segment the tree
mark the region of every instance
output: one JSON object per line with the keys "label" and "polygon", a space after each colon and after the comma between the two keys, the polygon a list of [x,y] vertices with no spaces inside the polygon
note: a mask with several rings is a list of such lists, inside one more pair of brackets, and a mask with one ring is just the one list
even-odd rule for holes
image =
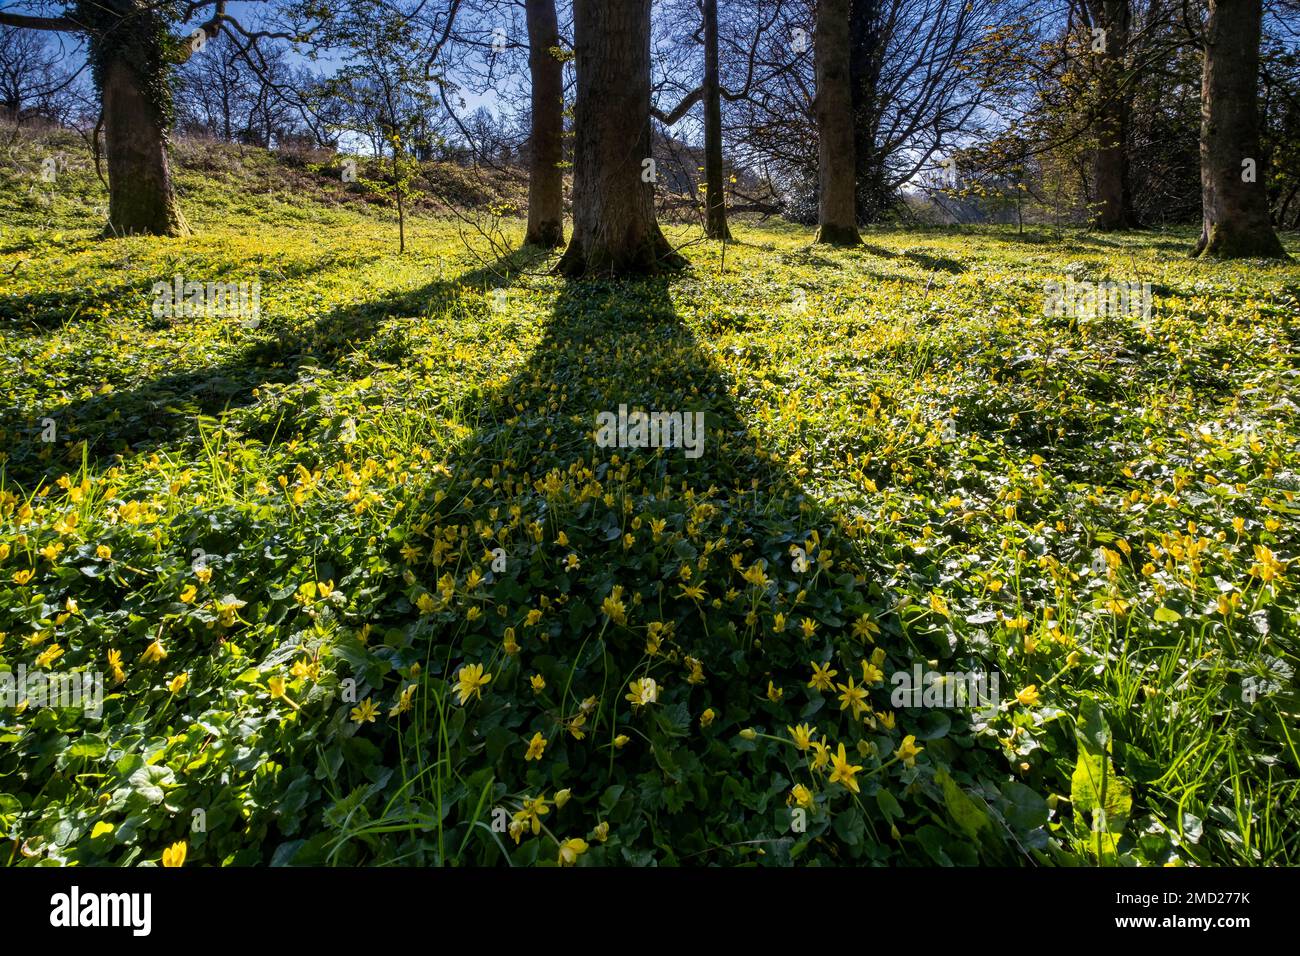
{"label": "tree", "polygon": [[702,0],[705,63],[703,89],[703,97],[705,108],[705,139],[706,233],[710,239],[729,241],[731,237],[726,217],[725,180],[722,134],[721,91],[719,59],[718,0]]}
{"label": "tree", "polygon": [[860,222],[876,222],[893,203],[894,191],[888,184],[886,171],[876,154],[880,99],[879,91],[885,44],[884,26],[882,19],[881,0],[851,0],[849,29],[850,37],[850,67],[855,155],[856,215]]}
{"label": "tree", "polygon": [[563,62],[560,56],[560,38],[554,0],[526,0],[526,14],[529,42],[529,66],[531,78],[531,128],[528,215],[526,243],[546,248],[554,248],[563,245],[563,113],[564,107]]}
{"label": "tree", "polygon": [[814,32],[814,51],[816,82],[815,108],[819,138],[819,229],[816,242],[838,245],[855,245],[861,242],[856,225],[854,138],[849,56],[849,0],[818,0]]}
{"label": "tree", "polygon": [[1209,12],[1204,31],[1204,62],[1202,84],[1202,128],[1200,148],[1203,214],[1203,231],[1193,253],[1210,258],[1287,257],[1271,225],[1261,153],[1258,95],[1259,52],[1262,24],[1262,0],[1209,0]]}
{"label": "tree", "polygon": [[1093,164],[1096,200],[1093,227],[1103,231],[1126,229],[1133,225],[1132,206],[1128,181],[1128,154],[1129,96],[1125,84],[1131,13],[1128,0],[1088,0],[1086,9],[1093,25],[1093,64],[1097,85],[1096,124],[1097,144]]}
{"label": "tree", "polygon": [[82,72],[66,69],[64,53],[50,44],[42,33],[0,25],[0,115],[18,125],[30,118],[40,118],[56,122],[70,111],[74,99],[70,91]]}
{"label": "tree", "polygon": [[574,0],[575,62],[577,77],[574,160],[573,235],[556,271],[570,277],[593,274],[652,274],[683,265],[656,223],[653,201],[654,163],[651,152],[650,99],[650,0]]}
{"label": "tree", "polygon": [[[296,38],[300,31],[277,34],[248,31],[226,11],[226,0],[193,0],[184,4],[170,0],[71,0],[61,15],[52,17],[0,12],[0,26],[81,34],[86,37],[95,84],[101,100],[110,193],[109,220],[103,235],[149,234],[184,237],[190,231],[176,198],[168,157],[169,134],[173,119],[172,68],[202,48],[222,30],[234,30],[251,43],[262,37]],[[171,31],[210,11],[212,15],[186,39],[174,37]]]}

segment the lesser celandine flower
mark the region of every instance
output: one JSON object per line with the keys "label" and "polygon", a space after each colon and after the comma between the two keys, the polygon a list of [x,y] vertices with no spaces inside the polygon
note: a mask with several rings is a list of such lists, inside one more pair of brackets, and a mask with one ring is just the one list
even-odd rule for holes
{"label": "lesser celandine flower", "polygon": [[179,841],[164,849],[162,854],[161,865],[167,868],[175,868],[182,867],[185,861],[187,854],[187,845],[185,841]]}
{"label": "lesser celandine flower", "polygon": [[861,791],[855,778],[856,774],[862,770],[861,766],[850,764],[847,757],[845,745],[841,742],[838,747],[837,753],[831,757],[832,766],[831,783],[839,782],[857,794]]}
{"label": "lesser celandine flower", "polygon": [[816,732],[813,728],[806,724],[802,724],[797,726],[788,726],[787,729],[797,749],[801,751],[807,750],[811,745],[811,741]]}
{"label": "lesser celandine flower", "polygon": [[534,693],[539,694],[545,689],[546,683],[545,678],[540,674],[534,674],[530,679],[530,684]]}
{"label": "lesser celandine flower", "polygon": [[915,757],[922,752],[925,748],[916,746],[916,739],[914,735],[907,735],[901,743],[895,754],[908,767],[914,766],[915,762]]}
{"label": "lesser celandine flower", "polygon": [[707,708],[701,715],[699,721],[701,727],[706,728],[711,725],[715,718],[715,711],[711,708]]}
{"label": "lesser celandine flower", "polygon": [[1016,695],[1016,699],[1021,705],[1029,707],[1039,704],[1039,694],[1036,685],[1031,684],[1019,691]]}
{"label": "lesser celandine flower", "polygon": [[151,643],[143,654],[141,659],[148,663],[158,663],[166,659],[168,655],[159,640],[156,640]]}
{"label": "lesser celandine flower", "polygon": [[491,673],[485,673],[483,664],[474,664],[462,667],[459,671],[457,677],[457,690],[460,696],[460,702],[463,706],[472,697],[481,699],[482,688],[488,684],[492,678]]}
{"label": "lesser celandine flower", "polygon": [[792,789],[788,798],[787,803],[793,803],[799,807],[808,810],[813,808],[814,804],[814,800],[812,792],[803,784],[796,784]]}
{"label": "lesser celandine flower", "polygon": [[547,740],[537,731],[529,742],[527,752],[524,758],[528,761],[541,759],[547,745]]}
{"label": "lesser celandine flower", "polygon": [[811,767],[815,770],[819,770],[824,768],[830,763],[830,752],[825,742],[812,741],[811,746],[814,753],[813,759]]}
{"label": "lesser celandine flower", "polygon": [[557,809],[562,809],[571,797],[571,790],[567,788],[561,790],[557,791],[554,802]]}
{"label": "lesser celandine flower", "polygon": [[562,842],[559,848],[558,861],[561,866],[571,866],[575,864],[578,857],[587,851],[588,845],[585,841],[579,838],[572,838]]}
{"label": "lesser celandine flower", "polygon": [[630,741],[630,737],[625,734],[619,734],[613,739],[613,744],[616,749],[622,749]]}
{"label": "lesser celandine flower", "polygon": [[855,684],[854,679],[850,675],[847,685],[841,684],[835,685],[843,692],[837,697],[841,703],[841,710],[851,709],[855,720],[863,711],[868,709],[866,688]]}
{"label": "lesser celandine flower", "polygon": [[593,837],[597,840],[602,843],[607,841],[609,829],[609,825],[607,821],[601,821],[593,830]]}
{"label": "lesser celandine flower", "polygon": [[746,728],[739,731],[739,736],[743,739],[751,741],[757,739],[757,732],[752,728]]}
{"label": "lesser celandine flower", "polygon": [[185,672],[181,672],[174,677],[168,686],[170,693],[174,695],[180,692],[186,685],[188,681],[188,674]]}
{"label": "lesser celandine flower", "polygon": [[629,692],[624,698],[631,702],[634,709],[653,703],[658,700],[658,686],[652,678],[640,678],[629,683]]}
{"label": "lesser celandine flower", "polygon": [[368,696],[350,711],[350,717],[353,722],[360,724],[368,722],[374,722],[379,710]]}
{"label": "lesser celandine flower", "polygon": [[825,692],[833,689],[833,683],[831,679],[838,674],[837,670],[831,669],[830,662],[820,665],[815,662],[809,661],[812,671],[812,677],[807,686]]}

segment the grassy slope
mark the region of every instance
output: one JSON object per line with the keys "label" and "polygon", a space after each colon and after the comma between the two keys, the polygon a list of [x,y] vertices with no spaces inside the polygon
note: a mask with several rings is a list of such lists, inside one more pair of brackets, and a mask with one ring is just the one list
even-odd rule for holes
{"label": "grassy slope", "polygon": [[[422,218],[413,226],[413,253],[398,259],[391,219],[341,197],[333,181],[250,154],[255,176],[181,168],[194,240],[94,242],[83,218],[102,193],[84,161],[74,161],[44,202],[26,194],[41,153],[26,146],[0,176],[4,401],[0,403],[0,666],[110,672],[110,650],[123,660],[101,722],[67,709],[0,713],[0,827],[19,834],[6,859],[139,863],[186,839],[191,862],[555,862],[559,840],[585,838],[584,862],[1106,862],[1297,863],[1295,522],[1297,268],[1187,262],[1183,233],[1112,238],[982,230],[874,233],[863,252],[810,251],[806,229],[739,226],[737,246],[690,245],[691,272],[667,282],[563,285],[535,257],[468,250],[453,220]],[[705,455],[599,450],[591,439],[595,413],[619,405],[709,411]],[[891,705],[889,676],[922,660],[948,672],[995,666],[1005,705],[994,719]],[[261,280],[262,321],[153,319],[149,286],[178,273],[195,280]],[[1153,321],[1044,318],[1042,283],[1067,277],[1152,281]],[[787,727],[801,722],[858,768],[852,793],[792,745]],[[813,660],[872,688],[861,715],[809,683]],[[493,679],[461,706],[456,674],[480,662]],[[568,788],[570,800],[532,821],[524,800]],[[798,783],[813,802],[804,827],[792,829],[787,800]],[[655,678],[659,700],[631,709],[628,683]],[[1092,831],[1090,804],[1104,787],[1112,835]],[[499,806],[526,826],[517,843],[496,827]],[[894,756],[906,734],[925,749],[912,761]],[[57,442],[41,442],[42,419],[54,419]],[[140,659],[156,639],[168,658]]]}

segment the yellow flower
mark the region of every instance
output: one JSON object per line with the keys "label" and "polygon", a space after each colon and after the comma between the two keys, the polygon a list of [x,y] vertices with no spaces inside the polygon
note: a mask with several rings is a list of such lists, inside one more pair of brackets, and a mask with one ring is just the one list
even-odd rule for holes
{"label": "yellow flower", "polygon": [[191,584],[184,587],[179,596],[180,602],[186,604],[192,603],[197,594],[197,590],[195,586]]}
{"label": "yellow flower", "polygon": [[463,666],[457,674],[457,691],[460,696],[460,704],[464,705],[472,697],[481,700],[482,688],[488,684],[493,676],[489,673],[485,674],[483,665],[479,664]]}
{"label": "yellow flower", "polygon": [[1019,691],[1016,695],[1016,699],[1021,705],[1029,707],[1036,706],[1039,702],[1039,694],[1036,685],[1031,684]]}
{"label": "yellow flower", "polygon": [[613,743],[614,747],[621,750],[630,740],[630,736],[623,734],[619,734],[614,738]]}
{"label": "yellow flower", "polygon": [[829,779],[831,783],[839,782],[856,793],[860,792],[859,786],[855,779],[855,775],[863,769],[860,765],[851,765],[848,761],[844,745],[841,741],[838,747],[838,751],[832,758],[832,773]]}
{"label": "yellow flower", "polygon": [[587,719],[586,715],[581,713],[572,718],[568,723],[567,728],[570,733],[575,739],[580,741],[585,739],[586,734],[584,728]]}
{"label": "yellow flower", "polygon": [[530,684],[534,693],[539,694],[545,689],[546,685],[545,678],[540,673],[532,675],[530,679]]}
{"label": "yellow flower", "polygon": [[571,838],[560,844],[558,857],[558,861],[561,866],[571,866],[575,864],[578,857],[587,851],[588,845],[584,840],[577,838]]}
{"label": "yellow flower", "polygon": [[34,570],[29,569],[13,573],[11,579],[20,586],[25,585],[31,580],[34,574]]}
{"label": "yellow flower", "polygon": [[163,867],[170,868],[175,868],[182,867],[185,861],[187,854],[187,845],[185,841],[180,841],[173,844],[169,847],[163,850],[161,861]]}
{"label": "yellow flower", "polygon": [[529,742],[527,752],[525,758],[528,761],[541,759],[547,745],[547,741],[539,732],[534,734]]}
{"label": "yellow flower", "polygon": [[808,810],[812,809],[814,805],[814,800],[812,792],[803,784],[796,784],[792,789],[787,803],[792,802],[799,807]]}
{"label": "yellow flower", "polygon": [[870,685],[884,681],[884,675],[882,670],[874,664],[864,659],[861,663],[864,683]]}
{"label": "yellow flower", "polygon": [[860,716],[861,712],[868,709],[867,701],[867,688],[854,684],[854,678],[850,676],[847,685],[841,684],[835,685],[843,692],[837,697],[841,703],[841,710],[851,709],[855,719]]}
{"label": "yellow flower", "polygon": [[286,687],[284,678],[279,676],[268,677],[267,684],[268,690],[272,699],[279,699],[285,697],[285,691]]}
{"label": "yellow flower", "polygon": [[807,724],[802,724],[797,726],[788,726],[787,729],[797,749],[801,751],[807,750],[811,746],[812,736],[817,732]]}
{"label": "yellow flower", "polygon": [[212,568],[205,566],[195,569],[195,576],[201,583],[206,584],[210,582],[213,573]]}
{"label": "yellow flower", "polygon": [[777,613],[774,617],[773,622],[773,630],[775,633],[779,633],[783,632],[786,624],[786,619],[785,615],[781,613]]}
{"label": "yellow flower", "polygon": [[188,674],[185,672],[181,672],[174,677],[168,686],[170,693],[174,695],[180,692],[186,685],[188,681]]}
{"label": "yellow flower", "polygon": [[421,614],[430,614],[435,610],[437,605],[435,600],[431,594],[426,592],[420,595],[416,602],[417,607]]}
{"label": "yellow flower", "polygon": [[743,575],[744,580],[759,588],[766,588],[771,580],[765,575],[764,570],[760,564],[756,562]]}
{"label": "yellow flower", "polygon": [[706,728],[710,726],[714,720],[716,715],[712,708],[707,708],[701,715],[699,721],[701,728]]}
{"label": "yellow flower", "polygon": [[402,690],[396,699],[392,708],[390,709],[389,716],[394,716],[409,711],[412,705],[412,699],[418,685],[413,683]]}
{"label": "yellow flower", "polygon": [[39,655],[36,659],[35,664],[37,668],[45,668],[56,661],[63,656],[64,652],[58,644],[54,644]]}
{"label": "yellow flower", "polygon": [[814,753],[812,764],[812,769],[817,770],[822,769],[828,765],[830,761],[830,754],[827,745],[823,742],[814,741],[810,743]]}
{"label": "yellow flower", "polygon": [[832,690],[834,685],[831,679],[838,674],[837,670],[831,669],[830,662],[822,665],[809,661],[812,671],[812,677],[807,686],[823,691]]}
{"label": "yellow flower", "polygon": [[122,666],[122,657],[120,651],[114,649],[110,649],[107,654],[107,663],[115,684],[124,682],[126,678],[124,670]]}
{"label": "yellow flower", "polygon": [[804,617],[801,622],[801,629],[803,638],[806,642],[814,636],[817,626],[817,622],[808,617]]}
{"label": "yellow flower", "polygon": [[606,821],[601,821],[593,830],[593,835],[595,839],[602,843],[607,841],[609,830],[609,823]]}
{"label": "yellow flower", "polygon": [[869,614],[864,613],[853,625],[852,632],[854,636],[865,641],[871,639],[873,635],[878,634],[880,629],[878,625],[872,620]]}
{"label": "yellow flower", "polygon": [[545,797],[544,793],[536,798],[527,798],[522,801],[522,808],[513,815],[513,819],[523,825],[523,829],[530,829],[535,836],[541,829],[541,817],[550,812]]}
{"label": "yellow flower", "polygon": [[916,739],[914,735],[907,735],[903,740],[895,754],[908,767],[914,766],[916,756],[922,752],[925,748],[916,746]]}
{"label": "yellow flower", "polygon": [[626,622],[625,606],[622,600],[623,586],[615,586],[610,594],[602,603],[602,611],[614,624],[621,625]]}
{"label": "yellow flower", "polygon": [[555,799],[555,806],[559,809],[563,808],[570,798],[571,794],[571,790],[567,788],[557,791]]}
{"label": "yellow flower", "polygon": [[656,682],[651,678],[641,678],[630,682],[629,687],[630,692],[624,696],[632,705],[634,709],[645,706],[658,700],[658,688]]}
{"label": "yellow flower", "polygon": [[775,686],[771,680],[769,680],[767,691],[767,696],[770,702],[777,703],[783,698],[783,689],[775,687]]}
{"label": "yellow flower", "polygon": [[517,642],[514,627],[506,627],[503,637],[503,649],[508,656],[514,656],[519,653],[520,647]]}
{"label": "yellow flower", "polygon": [[360,724],[368,722],[374,722],[378,712],[378,708],[368,696],[357,706],[350,711],[350,717],[353,722]]}
{"label": "yellow flower", "polygon": [[142,655],[141,659],[148,663],[158,663],[166,659],[168,655],[159,640],[154,640]]}
{"label": "yellow flower", "polygon": [[681,590],[676,597],[686,597],[696,602],[701,601],[704,597],[703,585],[697,585],[689,586],[683,585]]}

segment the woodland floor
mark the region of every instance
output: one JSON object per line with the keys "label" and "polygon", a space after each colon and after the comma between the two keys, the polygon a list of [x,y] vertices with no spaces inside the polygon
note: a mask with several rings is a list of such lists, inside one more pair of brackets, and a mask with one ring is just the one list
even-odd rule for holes
{"label": "woodland floor", "polygon": [[[1189,261],[1190,232],[1104,236],[1034,227],[871,231],[858,251],[813,249],[808,228],[740,223],[727,250],[672,228],[691,264],[683,275],[641,282],[571,283],[547,275],[553,257],[525,250],[498,257],[455,218],[417,217],[403,257],[386,212],[286,187],[268,169],[248,179],[182,164],[179,177],[194,239],[97,241],[87,222],[103,191],[84,162],[52,188],[0,173],[0,668],[102,673],[108,687],[99,719],[74,708],[0,708],[0,828],[8,861],[142,864],[186,840],[189,863],[978,863],[1292,864],[1300,862],[1296,719],[1300,270],[1293,265]],[[628,408],[707,412],[704,451],[597,448],[595,415]],[[173,279],[261,281],[260,318],[154,318],[152,285]],[[1002,699],[996,712],[896,705],[893,676],[917,665],[940,672],[997,671]],[[1151,282],[1150,318],[1045,316],[1044,285],[1069,279]]]}

